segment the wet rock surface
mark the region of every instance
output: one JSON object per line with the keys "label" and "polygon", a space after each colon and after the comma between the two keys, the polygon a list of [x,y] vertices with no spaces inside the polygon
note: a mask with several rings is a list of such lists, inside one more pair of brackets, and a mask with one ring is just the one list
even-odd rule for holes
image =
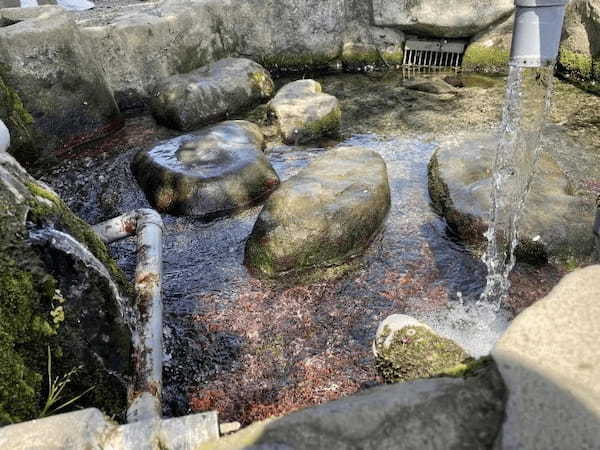
{"label": "wet rock surface", "polygon": [[[544,153],[539,163],[535,181],[529,194],[520,225],[521,244],[516,257],[535,259],[536,248],[541,247],[549,256],[564,260],[574,256],[581,259],[590,255],[593,246],[591,230],[594,214],[594,204],[589,196],[576,195],[571,181],[549,153]],[[458,142],[452,146],[437,151],[430,164],[429,190],[435,207],[447,220],[457,235],[468,242],[478,244],[485,241],[483,234],[486,230],[490,205],[491,173],[496,146],[494,136],[482,139]],[[555,134],[551,143],[560,148],[570,147],[565,137]]]}
{"label": "wet rock surface", "polygon": [[268,72],[260,65],[250,60],[241,58],[226,58],[188,73],[170,77],[156,87],[156,94],[152,101],[152,112],[158,120],[168,125],[183,131],[189,131],[225,118],[242,110],[253,106],[271,97],[273,90],[273,82]]}
{"label": "wet rock surface", "polygon": [[373,10],[375,25],[396,26],[406,32],[421,33],[438,37],[470,37],[485,29],[513,11],[514,2],[510,0],[500,0],[492,3],[484,0],[455,1],[437,0],[419,0],[408,2],[399,2],[392,0],[373,0]]}
{"label": "wet rock surface", "polygon": [[255,449],[296,448],[316,449],[321,448],[342,449],[365,448],[424,449],[447,448],[492,448],[504,418],[504,400],[505,388],[496,367],[492,364],[477,371],[473,376],[462,379],[444,378],[407,383],[401,383],[369,389],[356,395],[291,414],[285,417],[255,424],[231,436],[205,444],[204,449],[234,449],[247,447]]}
{"label": "wet rock surface", "polygon": [[445,81],[437,78],[426,80],[420,80],[408,81],[403,85],[408,89],[434,94],[452,94],[456,93],[456,89],[451,85]]}
{"label": "wet rock surface", "polygon": [[438,336],[430,327],[407,316],[395,314],[387,318],[379,325],[373,345],[374,353],[376,357],[375,365],[379,373],[386,383],[393,383],[411,381],[424,378],[430,378],[447,374],[465,367],[471,360],[468,354],[452,340]]}
{"label": "wet rock surface", "polygon": [[126,407],[127,377],[131,374],[130,361],[131,335],[126,296],[129,292],[129,286],[123,275],[109,256],[106,248],[87,224],[76,217],[49,187],[35,181],[8,153],[0,153],[0,313],[5,318],[0,325],[0,425],[35,418],[41,413],[48,387],[46,383],[50,359],[52,378],[62,380],[66,375],[70,379],[62,392],[63,398],[71,399],[88,392],[76,402],[78,406],[95,405],[120,418]]}
{"label": "wet rock surface", "polygon": [[208,127],[194,134],[182,136],[163,142],[151,149],[138,152],[131,164],[132,172],[145,193],[151,205],[159,211],[177,215],[189,215],[209,219],[248,207],[268,195],[279,183],[279,178],[262,152],[263,136],[258,126],[246,121],[228,121],[214,126]]}
{"label": "wet rock surface", "polygon": [[330,134],[336,135],[339,130],[341,114],[337,99],[333,96],[323,93],[320,84],[313,80],[299,80],[283,86],[269,103],[268,107],[277,122],[283,141],[288,144],[304,144]]}
{"label": "wet rock surface", "polygon": [[259,216],[246,245],[244,264],[259,275],[268,277],[326,266],[338,265],[363,252],[383,224],[390,207],[390,191],[385,161],[376,153],[365,148],[338,147],[315,161],[295,176],[287,180],[269,198]]}

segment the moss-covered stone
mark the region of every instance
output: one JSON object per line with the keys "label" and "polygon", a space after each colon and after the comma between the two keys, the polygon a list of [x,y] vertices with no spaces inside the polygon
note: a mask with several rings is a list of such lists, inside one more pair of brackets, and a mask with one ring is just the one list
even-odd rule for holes
{"label": "moss-covered stone", "polygon": [[[31,244],[28,238],[30,231],[45,227],[51,227],[69,233],[87,247],[105,266],[124,292],[131,290],[124,276],[109,256],[107,250],[88,225],[72,214],[63,202],[51,191],[28,176],[9,155],[4,154],[0,159],[0,269],[0,379],[0,425],[37,418],[48,391],[47,365],[49,348],[53,366],[52,377],[59,377],[80,366],[85,366],[76,372],[63,392],[63,401],[73,398],[93,386],[97,388],[80,400],[79,405],[93,405],[101,407],[110,414],[122,413],[127,400],[109,375],[94,362],[87,364],[73,348],[89,345],[81,337],[84,331],[78,330],[80,318],[73,315],[72,299],[67,299],[60,290],[61,282],[54,274],[38,247]],[[124,335],[125,342],[111,342],[114,347],[110,350],[115,357],[127,354],[129,343]],[[114,326],[109,317],[120,313],[107,310],[106,326]],[[102,294],[102,286],[97,286],[98,301],[108,298]],[[86,297],[83,301],[93,305],[92,298]],[[83,287],[79,284],[73,287],[75,291]],[[126,359],[124,366],[130,365]],[[67,267],[60,270],[71,270]]]}
{"label": "moss-covered stone", "polygon": [[336,137],[339,133],[341,121],[341,110],[338,106],[325,116],[319,120],[307,123],[303,130],[303,136],[301,140],[305,142],[313,141],[324,136],[329,136]]}
{"label": "moss-covered stone", "polygon": [[20,97],[16,91],[9,86],[6,77],[9,68],[0,63],[0,120],[4,121],[11,133],[11,145],[10,152],[21,160],[33,160],[38,156],[38,152],[34,144],[34,131],[32,127],[34,120],[30,113],[26,110]]}
{"label": "moss-covered stone", "polygon": [[407,326],[394,332],[390,342],[384,345],[385,341],[391,333],[390,327],[385,327],[382,333],[375,342],[377,356],[375,365],[377,370],[387,383],[405,382],[423,378],[427,378],[445,375],[461,376],[467,372],[472,359],[461,347],[451,340],[440,336],[424,326],[414,325],[416,326]]}
{"label": "moss-covered stone", "polygon": [[595,58],[589,55],[574,52],[561,48],[557,65],[557,74],[567,79],[579,87],[592,93],[600,95],[600,58]]}
{"label": "moss-covered stone", "polygon": [[476,44],[472,44],[467,49],[463,58],[463,69],[467,71],[492,72],[502,72],[507,70],[510,54],[510,50],[506,48],[492,47],[488,47]]}

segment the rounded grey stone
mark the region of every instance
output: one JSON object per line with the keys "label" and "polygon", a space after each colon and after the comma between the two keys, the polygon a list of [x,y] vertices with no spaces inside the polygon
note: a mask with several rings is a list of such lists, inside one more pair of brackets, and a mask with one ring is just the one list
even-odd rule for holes
{"label": "rounded grey stone", "polygon": [[201,130],[197,132],[163,142],[151,149],[141,151],[135,156],[131,166],[134,175],[149,201],[156,210],[176,215],[188,215],[209,219],[242,209],[256,203],[270,193],[279,183],[279,178],[262,151],[263,137],[258,126],[246,121],[228,121]]}

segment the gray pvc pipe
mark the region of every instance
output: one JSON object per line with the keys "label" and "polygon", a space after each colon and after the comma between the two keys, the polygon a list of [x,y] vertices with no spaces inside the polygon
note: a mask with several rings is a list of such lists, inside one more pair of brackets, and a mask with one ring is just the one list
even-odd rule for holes
{"label": "gray pvc pipe", "polygon": [[543,67],[553,65],[556,61],[558,54],[567,0],[515,0],[516,7],[510,63],[514,66],[527,67]]}
{"label": "gray pvc pipe", "polygon": [[10,145],[10,134],[8,129],[2,120],[0,120],[0,153],[2,152],[6,152],[8,149]]}
{"label": "gray pvc pipe", "polygon": [[139,318],[139,323],[134,338],[134,376],[129,397],[129,405],[127,417],[129,423],[161,418],[162,370],[163,357],[162,340],[162,298],[161,294],[162,274],[162,243],[163,223],[159,214],[151,209],[138,209],[92,227],[107,244],[135,234],[137,235],[137,262],[135,276],[135,305]]}

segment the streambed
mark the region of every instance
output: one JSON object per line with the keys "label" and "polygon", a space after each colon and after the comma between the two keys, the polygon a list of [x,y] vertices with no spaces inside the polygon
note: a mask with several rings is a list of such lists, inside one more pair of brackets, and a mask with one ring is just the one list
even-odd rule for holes
{"label": "streambed", "polygon": [[[391,313],[409,313],[424,320],[477,355],[486,353],[513,314],[550,290],[564,272],[563,267],[549,265],[541,268],[517,266],[506,313],[498,314],[473,306],[485,283],[485,269],[479,258],[448,235],[444,221],[432,211],[427,189],[427,164],[437,147],[496,132],[504,96],[504,79],[476,76],[455,94],[437,95],[405,89],[401,72],[322,77],[323,90],[339,97],[344,115],[340,140],[328,140],[313,147],[289,147],[273,141],[267,148],[268,157],[283,181],[337,144],[364,146],[379,152],[387,164],[393,203],[384,230],[346,275],[324,282],[293,286],[252,279],[242,264],[245,241],[261,208],[255,207],[237,215],[205,223],[189,218],[165,216],[164,271],[165,335],[165,415],[178,415],[194,410],[219,409],[222,420],[251,421],[343,396],[380,382],[372,364],[371,341],[379,322]],[[126,127],[115,135],[80,149],[43,177],[87,222],[94,223],[148,204],[129,171],[129,163],[136,151],[175,134],[158,126],[148,117],[127,118]],[[553,114],[554,131],[571,139],[581,151],[576,154],[556,148],[557,158],[579,189],[593,195],[600,165],[590,163],[598,159],[600,100],[559,81]],[[110,246],[116,260],[131,277],[135,266],[134,241],[128,240]],[[581,115],[579,110],[596,105],[596,114]]]}

